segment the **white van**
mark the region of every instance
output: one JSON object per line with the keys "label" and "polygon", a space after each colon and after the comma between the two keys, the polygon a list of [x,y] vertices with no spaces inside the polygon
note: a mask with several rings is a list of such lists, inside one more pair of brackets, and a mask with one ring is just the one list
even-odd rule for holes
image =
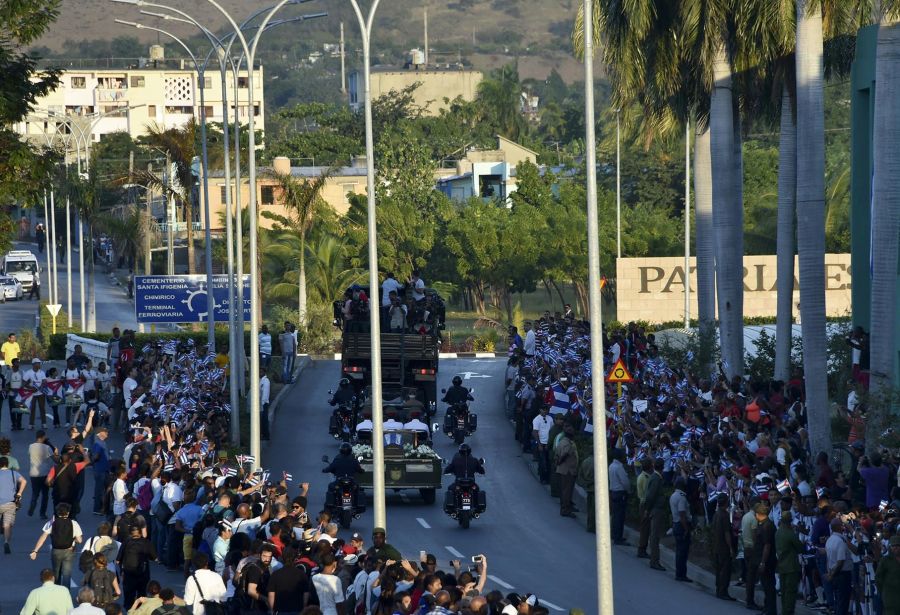
{"label": "white van", "polygon": [[31,251],[25,250],[13,250],[6,254],[0,264],[0,274],[11,276],[17,279],[21,284],[23,291],[28,292],[30,291],[36,277],[40,274],[41,270],[37,258]]}

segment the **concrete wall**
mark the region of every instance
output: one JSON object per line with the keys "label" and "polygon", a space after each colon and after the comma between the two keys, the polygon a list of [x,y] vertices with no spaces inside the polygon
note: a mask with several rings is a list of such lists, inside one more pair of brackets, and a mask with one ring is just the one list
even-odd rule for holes
{"label": "concrete wall", "polygon": [[[684,319],[684,261],[683,257],[618,258],[616,286],[618,321],[642,320],[660,322]],[[748,317],[757,316],[774,316],[776,312],[776,256],[744,256],[744,315]],[[851,307],[850,254],[825,254],[826,286],[826,309],[829,316],[849,315]],[[696,272],[696,260],[690,258],[691,318],[697,317]],[[794,319],[798,319],[799,285],[797,280],[798,266],[795,258],[795,271],[793,309]]]}

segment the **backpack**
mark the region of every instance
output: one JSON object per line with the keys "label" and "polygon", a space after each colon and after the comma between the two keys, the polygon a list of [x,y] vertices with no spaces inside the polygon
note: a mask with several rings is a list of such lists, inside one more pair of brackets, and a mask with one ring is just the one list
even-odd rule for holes
{"label": "backpack", "polygon": [[79,556],[78,567],[81,572],[86,575],[93,569],[93,559],[94,555],[93,548],[96,544],[97,538],[95,537],[91,542],[90,548],[85,548]]}
{"label": "backpack", "polygon": [[94,598],[93,605],[101,608],[115,600],[115,595],[112,587],[111,580],[112,574],[106,569],[93,569],[86,576],[83,584],[91,588],[94,592]]}
{"label": "backpack", "polygon": [[153,496],[152,481],[148,480],[138,489],[137,500],[139,508],[144,511],[149,511],[152,504]]}

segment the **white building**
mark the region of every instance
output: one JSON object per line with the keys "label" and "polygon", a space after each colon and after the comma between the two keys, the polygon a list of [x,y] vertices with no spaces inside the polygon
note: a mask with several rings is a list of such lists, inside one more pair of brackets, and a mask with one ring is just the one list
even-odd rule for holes
{"label": "white building", "polygon": [[[62,73],[59,87],[36,101],[34,113],[15,127],[16,131],[38,141],[57,130],[54,116],[65,116],[71,119],[97,143],[106,134],[124,131],[136,138],[146,133],[147,126],[153,124],[165,129],[182,126],[192,117],[199,119],[204,112],[209,122],[222,122],[222,85],[218,67],[212,63],[201,84],[189,60],[163,60],[159,49],[151,48],[151,55],[155,60],[135,59],[132,66],[123,68],[68,68]],[[236,93],[230,70],[225,82],[230,122],[236,106],[242,124],[249,120],[250,109],[247,70],[242,70],[239,74]],[[253,73],[255,127],[264,131],[263,68],[258,66]],[[200,104],[200,88],[204,88],[204,105]]]}

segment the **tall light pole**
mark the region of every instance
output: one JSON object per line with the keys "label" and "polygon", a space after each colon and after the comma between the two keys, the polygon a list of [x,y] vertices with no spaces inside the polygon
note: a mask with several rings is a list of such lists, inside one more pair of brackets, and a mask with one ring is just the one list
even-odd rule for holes
{"label": "tall light pole", "polygon": [[691,142],[690,135],[690,118],[686,120],[685,137],[685,185],[684,236],[684,289],[685,293],[684,302],[684,326],[685,330],[690,329],[690,323],[691,301],[690,299],[691,291],[690,258],[690,146]]}
{"label": "tall light pole", "polygon": [[595,486],[594,493],[597,524],[596,539],[598,611],[599,615],[610,615],[614,612],[611,555],[611,528],[607,520],[609,516],[605,410],[605,395],[603,361],[600,278],[599,238],[596,173],[596,153],[594,107],[593,42],[593,0],[584,0],[583,9],[585,84],[586,164],[587,192],[588,273],[590,325],[591,375],[592,398],[594,474]]}
{"label": "tall light pole", "polygon": [[[370,83],[370,44],[374,16],[380,0],[374,0],[365,19],[357,0],[350,0],[357,18],[361,33],[363,48],[364,102],[367,179],[367,205],[369,280],[370,293],[377,298],[377,289],[379,285],[377,262],[376,202],[374,170],[374,146]],[[384,452],[380,332],[380,311],[370,309],[371,369],[371,383],[373,434],[372,438],[374,467],[373,476],[374,522],[376,527],[387,528],[384,487]]]}
{"label": "tall light pole", "polygon": [[49,230],[50,224],[48,205],[47,192],[45,188],[43,198],[43,202],[45,221],[46,226],[45,231],[45,246],[47,250],[45,255],[47,264],[48,288],[48,299],[50,304],[55,304],[52,283],[52,274],[51,251],[56,248],[51,242],[51,238]]}

